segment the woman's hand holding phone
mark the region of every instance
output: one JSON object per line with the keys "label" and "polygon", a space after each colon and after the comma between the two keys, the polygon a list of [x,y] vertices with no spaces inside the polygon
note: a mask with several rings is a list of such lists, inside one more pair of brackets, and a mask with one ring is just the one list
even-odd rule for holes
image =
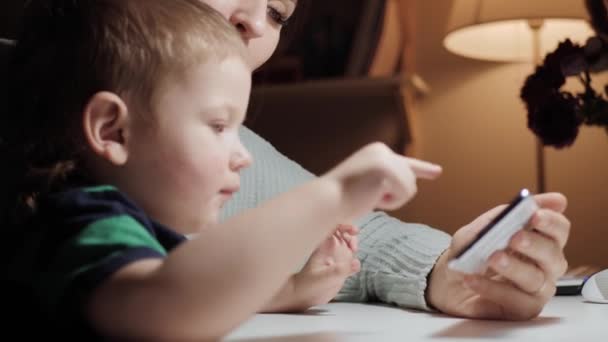
{"label": "woman's hand holding phone", "polygon": [[490,256],[486,264],[486,271],[482,273],[467,274],[448,267],[449,262],[453,260],[470,245],[476,245],[475,241],[482,231],[509,206],[503,205],[490,210],[456,232],[451,245],[438,260],[429,277],[426,294],[427,303],[438,310],[448,314],[470,318],[520,320],[530,319],[539,315],[544,306],[555,294],[557,280],[566,272],[567,264],[563,249],[568,239],[571,224],[563,214],[567,204],[566,198],[557,192],[531,196],[538,207],[529,221],[526,229],[520,229],[509,241],[505,249],[497,251]]}

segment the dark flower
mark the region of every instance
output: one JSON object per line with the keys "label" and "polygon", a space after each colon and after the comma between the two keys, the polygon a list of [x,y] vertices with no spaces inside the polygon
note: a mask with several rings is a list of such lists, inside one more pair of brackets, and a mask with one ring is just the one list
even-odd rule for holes
{"label": "dark flower", "polygon": [[604,40],[597,36],[588,39],[586,43],[584,48],[584,52],[585,58],[589,66],[589,70],[592,72],[598,72],[603,71],[608,69],[608,44]]}
{"label": "dark flower", "polygon": [[564,56],[562,61],[561,68],[562,74],[566,77],[579,75],[589,69],[589,63],[586,57],[582,51],[572,55]]}
{"label": "dark flower", "polygon": [[529,110],[538,107],[552,95],[558,92],[559,88],[564,84],[566,79],[561,72],[553,70],[543,66],[538,66],[536,72],[529,76],[521,90],[520,96],[527,106]]}
{"label": "dark flower", "polygon": [[521,91],[520,97],[526,102],[528,109],[535,108],[541,105],[548,98],[558,92],[565,83],[567,76],[571,76],[579,74],[588,68],[585,58],[584,49],[580,46],[573,44],[569,39],[559,44],[557,49],[546,57],[543,65],[537,67],[535,73],[528,77]]}
{"label": "dark flower", "polygon": [[590,86],[587,86],[585,92],[578,95],[581,100],[581,111],[585,121],[584,123],[588,125],[601,126],[608,127],[608,102]]}
{"label": "dark flower", "polygon": [[585,45],[584,49],[584,53],[589,62],[593,63],[600,58],[602,52],[604,47],[604,43],[602,39],[596,36],[595,36],[588,39]]}
{"label": "dark flower", "polygon": [[[608,70],[608,9],[606,5],[606,0],[586,0],[587,8],[592,18],[592,23],[597,35],[587,40],[586,44],[582,46],[573,43],[569,40],[560,43],[557,49],[545,58],[543,64],[537,67],[534,73],[527,78],[520,95],[521,99],[525,102],[528,112],[528,127],[540,138],[544,145],[548,145],[560,148],[570,146],[575,140],[582,124],[604,127],[608,134],[608,101],[605,97],[608,93],[608,84],[604,88],[604,93],[595,91],[592,86],[591,73]],[[578,77],[585,89],[582,93],[574,94],[561,90],[567,78],[574,76]]]}
{"label": "dark flower", "polygon": [[528,127],[542,140],[543,144],[560,148],[570,146],[575,140],[579,131],[579,127],[583,121],[581,116],[578,112],[578,102],[576,98],[567,93],[557,93],[551,95],[541,104],[529,110],[528,119]]}
{"label": "dark flower", "polygon": [[560,74],[563,76],[569,76],[579,74],[585,69],[581,68],[578,72],[572,73],[572,70],[566,70],[568,65],[566,63],[573,60],[582,59],[584,60],[584,48],[577,44],[573,44],[570,39],[567,39],[563,42],[561,42],[555,51],[547,55],[544,61],[544,66],[553,74]]}

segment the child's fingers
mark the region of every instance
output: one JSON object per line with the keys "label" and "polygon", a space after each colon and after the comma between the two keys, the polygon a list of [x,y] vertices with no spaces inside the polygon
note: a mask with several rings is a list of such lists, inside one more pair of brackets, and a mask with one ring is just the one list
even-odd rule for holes
{"label": "child's fingers", "polygon": [[351,236],[350,245],[352,252],[355,253],[358,251],[358,236]]}
{"label": "child's fingers", "polygon": [[441,175],[442,171],[442,167],[436,164],[431,163],[424,161],[412,158],[406,158],[409,163],[411,169],[417,178],[428,179],[432,180],[437,178]]}
{"label": "child's fingers", "polygon": [[334,250],[339,246],[342,244],[343,239],[342,237],[337,235],[333,235],[331,238],[331,244],[332,250]]}
{"label": "child's fingers", "polygon": [[352,235],[356,235],[359,233],[359,229],[356,226],[348,224],[341,224],[337,226],[337,231],[344,233],[346,233]]}
{"label": "child's fingers", "polygon": [[360,230],[355,226],[346,224],[338,225],[337,231],[344,242],[345,241],[351,251],[355,254],[358,249],[358,240],[357,236]]}
{"label": "child's fingers", "polygon": [[315,253],[323,255],[330,255],[335,253],[337,249],[342,243],[341,237],[338,236],[337,237],[335,233],[330,236],[320,245],[318,247],[315,251]]}
{"label": "child's fingers", "polygon": [[336,244],[339,245],[348,245],[347,239],[345,236],[345,234],[339,231],[336,231],[333,236],[336,241]]}
{"label": "child's fingers", "polygon": [[343,237],[349,248],[352,252],[352,253],[356,253],[358,249],[358,238],[359,237],[348,234],[343,234]]}

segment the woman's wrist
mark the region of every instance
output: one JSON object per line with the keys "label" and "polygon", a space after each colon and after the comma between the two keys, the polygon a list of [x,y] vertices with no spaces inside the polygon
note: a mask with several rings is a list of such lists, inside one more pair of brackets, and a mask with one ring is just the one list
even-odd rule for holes
{"label": "woman's wrist", "polygon": [[442,311],[440,308],[443,301],[443,295],[447,292],[444,287],[447,283],[447,278],[445,273],[449,248],[441,254],[427,278],[427,285],[425,293],[425,300],[429,308],[438,311]]}

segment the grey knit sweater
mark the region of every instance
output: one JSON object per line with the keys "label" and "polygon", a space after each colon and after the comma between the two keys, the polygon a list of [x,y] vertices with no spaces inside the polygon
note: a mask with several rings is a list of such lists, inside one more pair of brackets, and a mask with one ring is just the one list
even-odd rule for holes
{"label": "grey knit sweater", "polygon": [[[408,308],[429,310],[424,297],[427,281],[427,277],[438,257],[449,245],[451,239],[448,234],[422,225],[405,223],[382,212],[373,212],[355,222],[360,229],[360,249],[357,255],[361,261],[361,271],[348,279],[335,300],[360,302],[379,301]],[[242,172],[241,189],[232,201],[227,204],[223,213],[223,218],[231,216],[245,209],[256,207],[260,203],[311,179],[315,176],[281,154],[265,140],[245,127],[241,131],[241,139],[253,156],[253,165]]]}

